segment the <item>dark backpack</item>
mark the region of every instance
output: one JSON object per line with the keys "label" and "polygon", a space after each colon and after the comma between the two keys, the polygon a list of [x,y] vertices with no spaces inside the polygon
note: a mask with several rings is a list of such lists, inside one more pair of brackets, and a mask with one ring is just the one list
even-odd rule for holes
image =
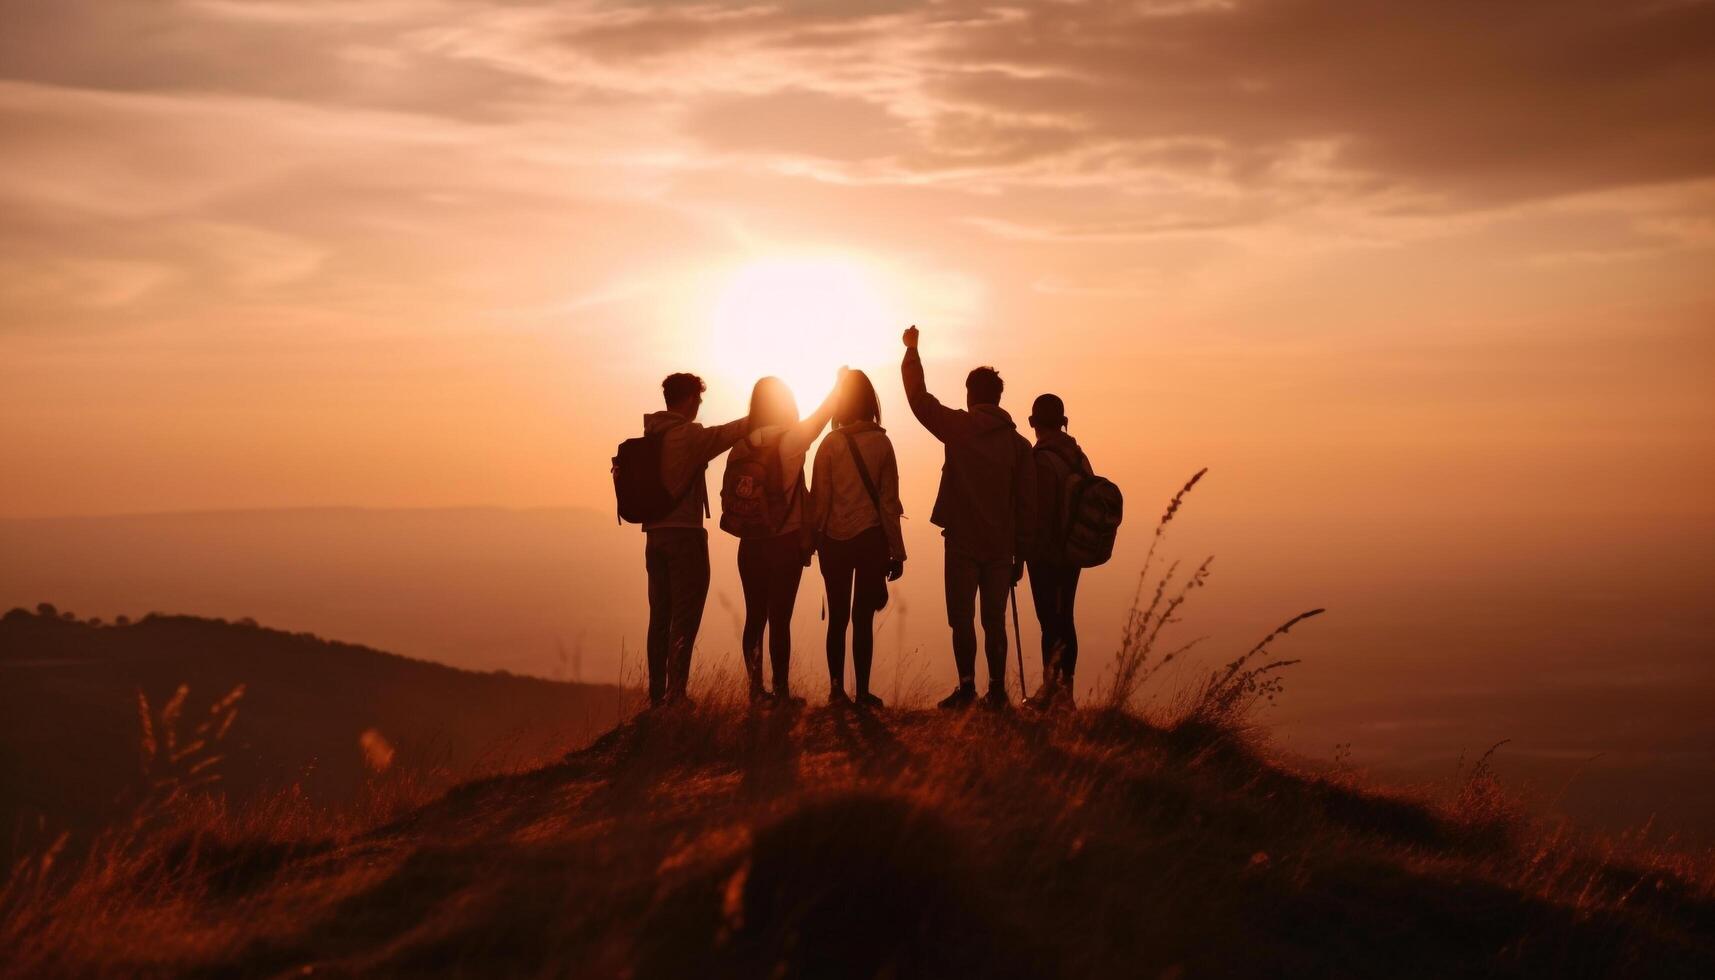
{"label": "dark backpack", "polygon": [[740,539],[765,538],[778,535],[788,516],[790,500],[783,484],[783,466],[780,453],[779,439],[775,439],[758,446],[752,445],[742,454],[729,455],[721,490],[722,515],[719,527]]}
{"label": "dark backpack", "polygon": [[620,444],[611,462],[619,518],[622,522],[645,523],[665,518],[698,483],[695,476],[676,494],[666,485],[663,473],[662,456],[664,437],[668,429],[663,430],[626,440]]}
{"label": "dark backpack", "polygon": [[1084,472],[1084,467],[1075,464],[1051,449],[1038,449],[1061,464],[1066,474],[1061,478],[1060,512],[1054,516],[1056,534],[1050,548],[1055,560],[1081,568],[1095,567],[1106,563],[1111,557],[1123,515],[1123,494],[1111,480]]}

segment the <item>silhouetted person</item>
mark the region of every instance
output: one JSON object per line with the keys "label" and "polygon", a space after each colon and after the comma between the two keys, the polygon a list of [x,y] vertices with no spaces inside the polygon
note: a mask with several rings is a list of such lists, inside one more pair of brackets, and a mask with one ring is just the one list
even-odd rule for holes
{"label": "silhouetted person", "polygon": [[1068,478],[1076,472],[1092,478],[1095,472],[1074,438],[1065,431],[1068,423],[1062,398],[1048,393],[1036,398],[1029,421],[1037,437],[1034,449],[1039,520],[1032,553],[1027,562],[1032,597],[1041,630],[1043,683],[1029,703],[1043,709],[1072,706],[1078,646],[1074,609],[1081,568],[1066,558],[1064,520],[1068,502],[1064,498]]}
{"label": "silhouetted person", "polygon": [[745,436],[750,426],[747,416],[710,428],[695,422],[706,386],[698,376],[677,372],[661,383],[666,409],[644,416],[645,434],[660,434],[662,478],[675,500],[665,516],[643,523],[650,612],[647,645],[650,702],[654,705],[685,700],[691,656],[699,629],[710,580],[707,534],[702,522],[708,511],[707,464]]}
{"label": "silhouetted person", "polygon": [[988,702],[1001,708],[1007,704],[1004,679],[1007,648],[1005,616],[1009,588],[1020,579],[1035,527],[1036,476],[1029,443],[1018,432],[1010,416],[999,405],[1004,383],[991,366],[972,369],[966,380],[967,410],[949,409],[928,393],[917,345],[920,331],[914,325],[904,333],[903,382],[911,409],[922,424],[945,445],[945,460],[931,521],[944,530],[946,599],[960,686],[939,705],[951,709],[965,708],[975,700],[975,632],[972,622],[979,596],[989,680]]}
{"label": "silhouetted person", "polygon": [[828,599],[826,649],[830,680],[830,704],[849,703],[844,684],[847,624],[849,620],[857,705],[868,708],[880,708],[883,702],[870,691],[875,615],[888,602],[887,583],[902,577],[906,555],[901,530],[902,509],[898,493],[898,466],[891,442],[880,424],[880,405],[871,381],[862,371],[852,371],[842,381],[834,415],[835,429],[817,450],[813,471],[811,519],[819,534],[819,561]]}
{"label": "silhouetted person", "polygon": [[779,703],[801,702],[790,695],[791,621],[802,575],[813,546],[805,515],[804,463],[809,448],[831,417],[839,383],[815,413],[800,422],[794,395],[781,379],[766,376],[755,384],[750,405],[750,433],[733,446],[723,483],[721,527],[739,537],[738,564],[745,606],[742,643],[751,701],[756,704],[769,696],[763,685],[762,644],[766,630],[772,669],[773,696]]}

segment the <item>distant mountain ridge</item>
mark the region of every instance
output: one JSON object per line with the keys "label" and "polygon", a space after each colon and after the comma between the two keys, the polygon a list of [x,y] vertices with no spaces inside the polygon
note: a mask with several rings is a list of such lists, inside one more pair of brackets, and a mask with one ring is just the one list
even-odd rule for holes
{"label": "distant mountain ridge", "polygon": [[[494,507],[399,509],[310,507],[294,508],[15,519],[0,519],[0,608],[48,602],[109,618],[153,609],[229,618],[246,616],[287,629],[313,631],[452,665],[574,680],[618,678],[617,650],[626,635],[641,639],[642,575],[614,575],[616,565],[637,565],[635,535],[615,534],[612,515],[575,507],[516,510]],[[591,653],[584,676],[571,676],[558,651],[576,652],[582,637]]]}
{"label": "distant mountain ridge", "polygon": [[[0,828],[8,839],[101,825],[113,818],[150,769],[219,779],[219,787],[237,801],[262,791],[295,787],[314,801],[347,802],[372,777],[387,769],[447,780],[467,776],[503,755],[523,761],[565,751],[615,723],[621,707],[618,688],[462,670],[360,646],[224,620],[152,614],[120,625],[78,621],[46,605],[35,612],[15,608],[0,620]],[[233,714],[218,742],[192,751],[197,729],[212,712]],[[142,742],[157,742],[154,760],[140,758]],[[219,759],[192,774],[190,768],[217,755]],[[158,750],[169,742],[179,761]]]}

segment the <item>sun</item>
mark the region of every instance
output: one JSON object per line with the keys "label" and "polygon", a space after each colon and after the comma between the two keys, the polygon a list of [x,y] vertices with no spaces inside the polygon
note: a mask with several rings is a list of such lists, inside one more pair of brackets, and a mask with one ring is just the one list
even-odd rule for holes
{"label": "sun", "polygon": [[902,326],[879,276],[859,260],[842,257],[778,257],[753,261],[732,272],[711,309],[710,361],[722,378],[748,389],[760,376],[777,375],[789,385],[806,413],[826,395],[839,365],[875,368],[891,354]]}

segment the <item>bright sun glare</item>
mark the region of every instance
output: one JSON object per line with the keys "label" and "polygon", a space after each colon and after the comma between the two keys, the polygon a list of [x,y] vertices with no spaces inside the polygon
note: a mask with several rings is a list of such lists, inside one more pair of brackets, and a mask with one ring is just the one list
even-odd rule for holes
{"label": "bright sun glare", "polygon": [[756,261],[741,267],[729,278],[712,311],[711,362],[722,377],[747,389],[756,379],[766,375],[780,376],[792,389],[805,413],[811,410],[826,393],[840,364],[874,369],[890,356],[902,326],[874,274],[857,261],[841,258],[774,258]]}

